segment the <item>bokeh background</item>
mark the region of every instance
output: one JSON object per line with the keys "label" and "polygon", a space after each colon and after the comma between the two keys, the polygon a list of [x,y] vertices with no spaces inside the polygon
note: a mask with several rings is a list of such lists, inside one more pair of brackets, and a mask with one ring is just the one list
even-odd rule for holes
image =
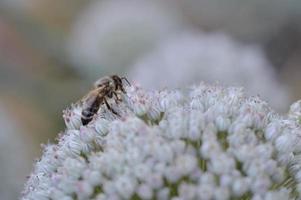
{"label": "bokeh background", "polygon": [[284,113],[288,110],[290,104],[301,97],[301,0],[295,0],[128,0],[100,0],[96,1],[78,0],[0,0],[0,181],[0,200],[17,199],[35,160],[41,155],[41,144],[53,142],[58,133],[64,130],[62,111],[86,93],[96,78],[110,74],[126,75],[131,81],[150,89],[166,87],[175,88],[202,81],[233,86],[243,86],[248,94],[262,96],[276,111]]}

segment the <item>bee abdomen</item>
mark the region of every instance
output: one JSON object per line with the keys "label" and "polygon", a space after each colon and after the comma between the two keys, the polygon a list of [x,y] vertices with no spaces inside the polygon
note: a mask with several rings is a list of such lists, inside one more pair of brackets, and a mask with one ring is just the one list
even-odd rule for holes
{"label": "bee abdomen", "polygon": [[98,111],[93,109],[92,111],[88,110],[83,110],[82,113],[81,120],[83,125],[85,125],[89,123],[93,118],[94,114]]}
{"label": "bee abdomen", "polygon": [[92,119],[92,117],[90,118],[86,118],[83,117],[82,116],[81,121],[83,125],[87,125]]}

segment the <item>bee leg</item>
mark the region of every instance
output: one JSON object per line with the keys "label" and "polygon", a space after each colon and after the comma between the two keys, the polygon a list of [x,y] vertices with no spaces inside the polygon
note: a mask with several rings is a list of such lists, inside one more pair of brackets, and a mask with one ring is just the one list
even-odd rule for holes
{"label": "bee leg", "polygon": [[125,80],[128,84],[130,86],[131,85],[129,81],[128,81],[126,77],[121,77],[121,80]]}
{"label": "bee leg", "polygon": [[123,100],[121,99],[120,99],[115,91],[114,90],[113,94],[115,98],[114,99],[116,104],[117,104]]}
{"label": "bee leg", "polygon": [[126,93],[126,92],[123,86],[121,86],[120,89],[125,95]]}
{"label": "bee leg", "polygon": [[114,114],[120,117],[120,116],[109,104],[105,98],[104,101],[108,109]]}
{"label": "bee leg", "polygon": [[114,97],[113,96],[113,92],[110,92],[106,95],[110,98]]}

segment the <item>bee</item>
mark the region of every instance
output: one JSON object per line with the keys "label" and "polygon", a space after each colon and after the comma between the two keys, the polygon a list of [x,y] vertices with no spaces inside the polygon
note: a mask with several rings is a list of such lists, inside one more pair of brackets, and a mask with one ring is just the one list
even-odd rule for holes
{"label": "bee", "polygon": [[118,95],[121,92],[125,94],[126,94],[126,92],[124,88],[123,80],[125,80],[130,86],[130,82],[124,77],[120,77],[116,75],[102,77],[94,83],[94,88],[81,100],[83,107],[81,114],[81,121],[83,125],[87,125],[93,118],[94,116],[98,111],[101,105],[105,104],[108,109],[114,114],[118,116],[120,116],[109,104],[107,100],[107,99],[111,99],[114,98],[116,104],[117,103],[118,104],[121,100]]}

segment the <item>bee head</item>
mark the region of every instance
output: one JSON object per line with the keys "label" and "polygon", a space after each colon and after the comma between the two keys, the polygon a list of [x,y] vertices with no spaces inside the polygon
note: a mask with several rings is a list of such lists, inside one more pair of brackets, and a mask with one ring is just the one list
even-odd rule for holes
{"label": "bee head", "polygon": [[119,89],[123,91],[124,92],[125,92],[124,89],[123,84],[123,80],[124,80],[130,85],[129,81],[124,77],[120,77],[116,75],[112,75],[111,77],[114,82],[115,88],[117,90]]}
{"label": "bee head", "polygon": [[98,80],[94,83],[94,88],[99,88],[105,86],[110,88],[114,90],[120,90],[124,91],[123,84],[123,80],[125,80],[126,81],[128,85],[130,85],[129,81],[124,77],[120,77],[116,75],[111,75],[113,76],[105,77],[104,77]]}

